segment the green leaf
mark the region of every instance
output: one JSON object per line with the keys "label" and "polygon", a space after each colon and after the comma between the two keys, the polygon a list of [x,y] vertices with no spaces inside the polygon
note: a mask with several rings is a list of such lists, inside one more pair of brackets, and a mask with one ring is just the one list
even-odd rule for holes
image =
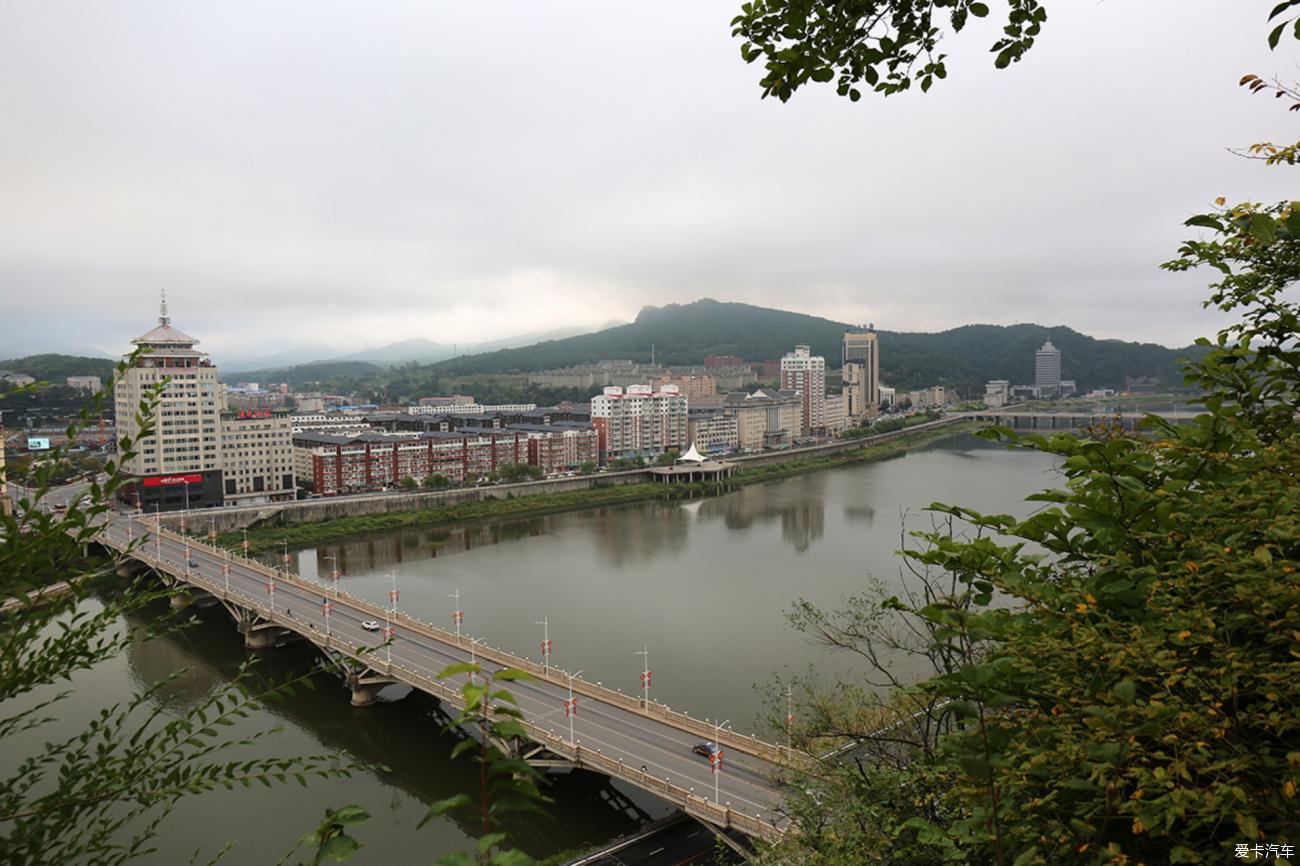
{"label": "green leaf", "polygon": [[334,811],[327,813],[327,819],[335,823],[346,825],[362,823],[370,818],[368,811],[362,807],[355,805],[348,805]]}
{"label": "green leaf", "polygon": [[1200,227],[1209,228],[1218,231],[1223,231],[1224,227],[1221,220],[1211,215],[1203,214],[1198,214],[1184,221],[1184,225],[1194,227]]}
{"label": "green leaf", "polygon": [[358,851],[361,846],[356,840],[344,833],[327,839],[320,847],[316,859],[316,863],[327,859],[337,862],[347,861]]}
{"label": "green leaf", "polygon": [[450,756],[453,760],[462,754],[473,749],[479,745],[474,739],[465,739],[458,743],[453,749]]}
{"label": "green leaf", "polygon": [[1263,242],[1270,243],[1276,239],[1277,233],[1277,225],[1273,218],[1267,214],[1257,213],[1251,215],[1247,231],[1255,239]]}
{"label": "green leaf", "polygon": [[989,12],[988,6],[982,2],[972,2],[968,8],[971,15],[978,18],[983,18],[987,16]]}
{"label": "green leaf", "polygon": [[1138,479],[1132,476],[1126,475],[1118,475],[1114,477],[1117,484],[1130,492],[1138,493],[1147,491],[1145,485]]}
{"label": "green leaf", "polygon": [[1268,36],[1268,44],[1271,49],[1275,49],[1279,43],[1282,33],[1287,26],[1287,22],[1284,22],[1273,29]]}
{"label": "green leaf", "polygon": [[455,663],[448,666],[438,673],[436,679],[444,679],[461,674],[480,673],[481,670],[478,664],[464,663]]}
{"label": "green leaf", "polygon": [[422,827],[433,819],[440,817],[457,808],[464,808],[473,802],[468,794],[462,793],[436,802],[431,805],[417,825],[417,829]]}
{"label": "green leaf", "polygon": [[486,854],[490,848],[506,839],[506,834],[501,832],[487,834],[479,838],[477,845],[477,849],[480,856]]}
{"label": "green leaf", "polygon": [[512,668],[506,668],[495,673],[491,678],[495,681],[513,681],[520,680],[524,681],[536,679],[529,672]]}
{"label": "green leaf", "polygon": [[1038,862],[1039,858],[1039,848],[1035,845],[1022,852],[1013,862],[1013,866],[1028,866],[1032,863]]}
{"label": "green leaf", "polygon": [[1131,679],[1125,679],[1116,684],[1112,690],[1117,697],[1126,704],[1132,704],[1136,696],[1136,685]]}

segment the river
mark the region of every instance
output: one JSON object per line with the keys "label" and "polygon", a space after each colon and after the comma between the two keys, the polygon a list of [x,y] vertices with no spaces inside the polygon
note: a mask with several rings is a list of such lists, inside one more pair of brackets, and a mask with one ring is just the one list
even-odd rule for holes
{"label": "river", "polygon": [[[729,719],[736,730],[759,732],[765,701],[756,684],[814,669],[823,679],[853,671],[846,660],[819,652],[786,623],[786,614],[800,597],[828,608],[861,589],[869,575],[897,588],[901,533],[930,526],[923,507],[937,500],[993,512],[1028,514],[1024,495],[1057,482],[1051,456],[1007,450],[963,433],[886,460],[800,476],[694,501],[645,502],[451,528],[399,530],[291,552],[291,567],[310,578],[328,574],[336,556],[343,590],[384,603],[395,572],[403,610],[449,628],[457,592],[466,631],[497,646],[537,658],[545,619],[554,648],[551,663],[625,691],[636,691],[646,648],[653,673],[652,697],[700,717]],[[197,847],[211,854],[227,840],[238,839],[232,862],[271,862],[318,821],[325,807],[357,802],[374,816],[358,833],[365,845],[355,863],[425,862],[450,849],[469,849],[472,829],[445,818],[414,828],[429,802],[472,788],[473,768],[446,758],[455,740],[440,731],[437,702],[418,694],[362,710],[349,707],[346,691],[327,674],[316,674],[317,688],[263,708],[235,730],[282,729],[250,750],[250,754],[299,754],[336,750],[384,769],[360,771],[350,779],[281,788],[214,792],[187,800],[164,825],[151,863],[185,862]],[[224,611],[201,610],[198,623],[181,636],[143,642],[75,679],[56,728],[14,742],[0,762],[9,771],[22,753],[62,732],[72,732],[98,708],[184,669],[157,699],[179,709],[227,683],[247,654]],[[519,843],[540,857],[614,837],[668,811],[654,799],[584,772],[551,775],[549,818],[519,825]],[[286,678],[311,670],[315,653],[303,644],[261,654],[263,675]]]}

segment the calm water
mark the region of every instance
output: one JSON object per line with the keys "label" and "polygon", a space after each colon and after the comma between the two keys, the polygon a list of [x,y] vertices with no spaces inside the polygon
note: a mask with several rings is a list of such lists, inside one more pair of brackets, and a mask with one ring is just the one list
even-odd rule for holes
{"label": "calm water", "polygon": [[[751,487],[720,497],[689,502],[649,502],[441,530],[406,530],[296,551],[293,567],[308,577],[327,573],[336,554],[345,590],[383,603],[395,571],[405,611],[450,628],[454,592],[459,591],[465,630],[503,648],[536,657],[543,616],[549,620],[554,663],[628,692],[638,689],[642,647],[649,647],[653,697],[702,717],[731,719],[734,729],[755,731],[765,703],[754,684],[813,668],[826,677],[847,669],[843,660],[820,654],[786,624],[785,614],[799,597],[828,607],[862,588],[868,574],[898,585],[900,533],[929,527],[923,507],[936,499],[994,512],[1029,513],[1023,495],[1056,482],[1051,457],[1002,449],[969,436],[956,436],[897,458]],[[316,690],[266,708],[247,722],[247,731],[278,725],[284,729],[256,748],[259,753],[311,753],[336,750],[387,768],[313,786],[211,793],[185,803],[164,828],[156,863],[184,862],[197,846],[210,851],[236,837],[235,862],[272,862],[330,806],[357,802],[374,815],[361,834],[366,845],[356,863],[427,861],[446,850],[469,847],[468,829],[447,818],[415,830],[428,802],[472,788],[472,766],[447,761],[452,737],[440,733],[437,703],[420,695],[366,709],[352,709],[342,686],[322,673]],[[182,637],[145,642],[77,680],[61,712],[71,732],[94,710],[184,668],[188,670],[162,697],[170,706],[187,706],[225,684],[247,653],[227,616],[219,608],[200,613],[201,623]],[[591,774],[554,774],[552,819],[520,827],[520,842],[538,856],[609,838],[666,812],[656,801]],[[284,678],[308,671],[315,657],[309,647],[297,646],[262,654],[265,674]],[[46,731],[18,747],[33,748],[57,732]],[[0,761],[9,768],[24,748],[13,748]]]}

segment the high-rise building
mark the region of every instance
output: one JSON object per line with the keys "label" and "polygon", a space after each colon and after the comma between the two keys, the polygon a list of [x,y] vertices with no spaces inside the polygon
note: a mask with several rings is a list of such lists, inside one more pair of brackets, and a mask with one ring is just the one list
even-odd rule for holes
{"label": "high-rise building", "polygon": [[[122,492],[146,512],[219,505],[223,502],[220,425],[221,400],[218,372],[207,355],[193,348],[199,341],[171,326],[164,292],[156,327],[131,341],[147,351],[115,382],[115,405],[118,431],[135,442],[135,455],[122,463],[123,471],[133,479]],[[142,437],[138,415],[140,403],[152,389],[166,382],[152,415],[150,435]]]}
{"label": "high-rise building", "polygon": [[1049,339],[1035,354],[1035,384],[1040,390],[1055,393],[1061,382],[1061,351],[1054,346]]}
{"label": "high-rise building", "polygon": [[863,420],[875,417],[879,412],[880,394],[879,345],[873,324],[846,332],[843,337],[842,378],[847,424],[854,426]]}
{"label": "high-rise building", "polygon": [[293,500],[296,494],[291,414],[287,409],[251,409],[221,411],[221,449],[224,504],[241,505]]}
{"label": "high-rise building", "polygon": [[8,494],[8,483],[5,468],[5,429],[0,422],[0,516],[9,516],[12,512],[12,503]]}
{"label": "high-rise building", "polygon": [[688,398],[672,385],[665,385],[657,391],[646,385],[631,385],[625,390],[617,386],[605,387],[603,394],[591,398],[591,422],[597,431],[600,449],[604,457],[610,458],[658,455],[670,450],[685,451],[688,446]]}
{"label": "high-rise building", "polygon": [[796,346],[793,352],[785,355],[780,362],[780,389],[801,392],[801,431],[804,437],[815,431],[821,432],[826,428],[825,411],[825,359],[820,356],[812,356],[808,345],[801,344]]}

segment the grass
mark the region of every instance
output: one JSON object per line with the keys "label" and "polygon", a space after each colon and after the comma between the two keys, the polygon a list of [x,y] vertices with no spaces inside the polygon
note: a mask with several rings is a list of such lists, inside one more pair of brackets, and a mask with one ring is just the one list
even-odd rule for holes
{"label": "grass", "polygon": [[[408,511],[342,518],[326,521],[286,526],[268,526],[249,530],[248,537],[250,554],[274,550],[286,540],[291,547],[302,547],[356,535],[409,527],[430,527],[515,516],[553,513],[651,499],[675,499],[712,492],[717,488],[710,484],[672,484],[642,483],[617,486],[596,484],[592,489],[514,498],[491,499]],[[728,487],[764,482],[820,470],[882,459],[951,435],[976,429],[983,425],[972,421],[935,430],[927,430],[858,449],[815,457],[801,458],[737,470]],[[220,535],[216,542],[222,546],[238,550],[243,538],[242,533],[233,532]]]}

